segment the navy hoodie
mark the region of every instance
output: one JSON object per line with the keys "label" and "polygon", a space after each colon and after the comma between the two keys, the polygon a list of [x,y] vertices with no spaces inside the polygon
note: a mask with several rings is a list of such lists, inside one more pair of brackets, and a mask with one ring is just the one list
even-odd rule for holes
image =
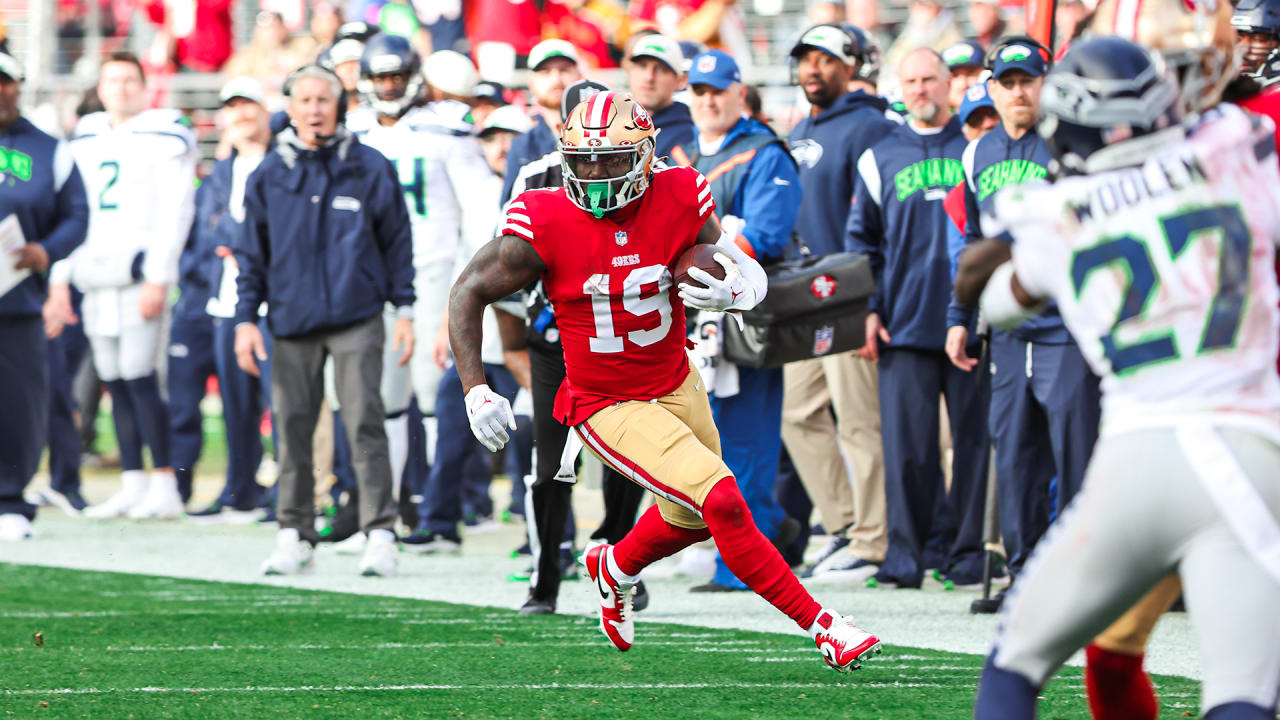
{"label": "navy hoodie", "polygon": [[507,163],[502,192],[500,196],[500,202],[505,203],[511,195],[511,191],[522,167],[528,163],[535,161],[558,149],[558,141],[556,135],[540,115],[534,118],[534,125],[529,131],[514,138],[507,154]]}
{"label": "navy hoodie", "polygon": [[868,255],[877,284],[877,295],[871,299],[871,310],[878,313],[891,338],[890,347],[938,351],[944,350],[948,302],[953,294],[945,227],[950,222],[943,206],[945,195],[963,179],[961,160],[966,144],[958,118],[953,117],[942,129],[921,132],[908,125],[894,126],[894,131],[863,154],[857,164],[860,181],[847,225],[847,250]]}
{"label": "navy hoodie", "polygon": [[675,146],[691,147],[695,137],[695,128],[689,107],[683,103],[676,101],[653,114],[653,123],[660,131],[657,136],[655,154],[657,158],[668,157]]}
{"label": "navy hoodie", "polygon": [[797,234],[815,257],[842,251],[845,229],[857,183],[856,164],[863,153],[874,144],[888,136],[898,125],[884,116],[889,104],[882,98],[858,91],[843,95],[818,115],[806,117],[797,124],[790,137],[791,154],[798,166],[801,184],[805,191],[795,226]]}
{"label": "navy hoodie", "polygon": [[[27,243],[39,242],[48,254],[50,265],[64,258],[83,242],[86,236],[89,210],[85,187],[66,144],[41,131],[24,118],[19,117],[0,138],[0,219],[15,214]],[[47,276],[34,272],[0,297],[0,317],[40,316],[47,293]]]}
{"label": "navy hoodie", "polygon": [[[1032,130],[1016,140],[1011,138],[1001,123],[967,147],[963,158],[965,173],[966,243],[976,242],[989,235],[982,230],[982,214],[993,214],[995,196],[1002,187],[1047,177],[1051,154],[1044,140]],[[1011,333],[1020,340],[1052,344],[1065,344],[1072,341],[1062,322],[1056,304],[1051,303],[1040,315],[1024,323]],[[953,298],[948,309],[947,326],[963,325],[972,328],[973,308],[962,305]]]}

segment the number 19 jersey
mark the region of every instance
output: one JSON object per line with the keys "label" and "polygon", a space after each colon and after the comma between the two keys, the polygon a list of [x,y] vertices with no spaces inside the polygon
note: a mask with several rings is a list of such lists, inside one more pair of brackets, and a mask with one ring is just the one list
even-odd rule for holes
{"label": "number 19 jersey", "polygon": [[1226,104],[1208,115],[1186,140],[1160,150],[1141,165],[1093,175],[1067,178],[1051,185],[1019,186],[1003,191],[995,203],[996,225],[1008,228],[1014,237],[1013,262],[1019,282],[1034,294],[1053,297],[1091,367],[1102,377],[1104,434],[1145,426],[1175,424],[1180,417],[1209,412],[1275,424],[1280,418],[1280,384],[1275,365],[1278,325],[1275,245],[1280,239],[1280,182],[1270,122]]}
{"label": "number 19 jersey", "polygon": [[669,267],[696,242],[699,230],[715,208],[706,179],[693,168],[657,168],[648,189],[638,200],[599,219],[571,203],[563,188],[532,190],[521,194],[508,207],[500,233],[527,240],[548,268],[542,279],[555,313],[565,357],[566,378],[557,396],[553,415],[562,423],[575,426],[600,409],[624,400],[650,400],[677,390],[688,374],[684,307],[676,292]]}

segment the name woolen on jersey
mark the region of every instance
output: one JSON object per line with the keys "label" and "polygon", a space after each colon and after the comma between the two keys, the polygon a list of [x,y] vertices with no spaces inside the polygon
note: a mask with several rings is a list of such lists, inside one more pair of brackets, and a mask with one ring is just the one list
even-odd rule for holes
{"label": "name woolen on jersey", "polygon": [[1195,156],[1158,157],[1151,163],[1113,177],[1092,190],[1084,202],[1070,202],[1069,207],[1080,223],[1092,220],[1095,215],[1113,214],[1206,182],[1205,172]]}

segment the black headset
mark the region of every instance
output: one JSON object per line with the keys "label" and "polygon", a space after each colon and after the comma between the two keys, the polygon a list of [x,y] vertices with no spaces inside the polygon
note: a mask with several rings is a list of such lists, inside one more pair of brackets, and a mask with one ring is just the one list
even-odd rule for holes
{"label": "black headset", "polygon": [[337,121],[339,125],[344,125],[348,103],[348,92],[343,85],[340,78],[335,71],[317,63],[309,63],[299,67],[290,73],[283,82],[282,93],[285,97],[290,97],[293,86],[301,74],[307,71],[318,70],[330,76],[337,82],[340,89],[337,100],[338,104],[338,110]]}
{"label": "black headset", "polygon": [[987,52],[984,61],[984,68],[994,74],[994,63],[1000,52],[1010,46],[1023,45],[1038,49],[1042,54],[1048,70],[1053,66],[1053,52],[1042,43],[1029,35],[1013,35],[1003,38]]}

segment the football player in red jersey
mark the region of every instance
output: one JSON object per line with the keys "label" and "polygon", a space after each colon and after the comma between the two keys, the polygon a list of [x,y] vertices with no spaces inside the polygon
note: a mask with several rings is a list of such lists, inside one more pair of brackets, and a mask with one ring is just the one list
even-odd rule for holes
{"label": "football player in red jersey", "polygon": [[[880,640],[815,601],[796,579],[781,556],[755,526],[733,476],[720,458],[720,445],[705,387],[685,354],[685,306],[714,311],[750,310],[766,294],[767,282],[763,269],[720,230],[706,179],[694,169],[654,166],[654,126],[647,112],[627,94],[609,92],[585,100],[570,113],[560,137],[565,187],[524,192],[509,205],[499,236],[478,253],[456,282],[450,298],[450,339],[475,437],[492,450],[501,449],[514,425],[508,402],[485,386],[479,354],[482,308],[541,279],[556,310],[568,374],[557,396],[554,413],[599,459],[657,495],[657,501],[617,545],[596,545],[583,558],[601,599],[601,629],[618,650],[628,650],[635,636],[630,593],[644,566],[712,536],[730,569],[749,586],[811,634],[828,664],[840,671],[857,667],[863,657],[880,651]],[[703,285],[672,286],[671,266],[695,243],[715,244],[726,273],[723,281],[694,268],[689,274]]]}

